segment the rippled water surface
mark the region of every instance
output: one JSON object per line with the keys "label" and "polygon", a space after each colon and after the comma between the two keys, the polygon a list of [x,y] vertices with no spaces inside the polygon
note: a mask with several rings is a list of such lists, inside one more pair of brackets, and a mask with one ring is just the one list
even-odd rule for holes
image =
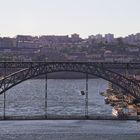
{"label": "rippled water surface", "polygon": [[[48,81],[48,101],[47,114],[50,115],[84,115],[85,113],[85,96],[81,96],[80,93],[81,90],[85,90],[86,83],[85,79],[76,80],[64,80],[60,79],[54,80],[55,79],[51,79],[49,80]],[[45,80],[43,79],[36,79],[32,80],[29,80],[22,83],[14,87],[8,91],[6,93],[6,115],[15,116],[27,116],[40,115],[44,115],[45,113]],[[108,82],[101,79],[90,79],[89,82],[89,115],[111,115],[111,107],[107,105],[104,104],[104,97],[102,97],[99,93],[99,92],[104,91],[107,87]],[[2,117],[3,113],[3,95],[0,95],[0,114]]]}

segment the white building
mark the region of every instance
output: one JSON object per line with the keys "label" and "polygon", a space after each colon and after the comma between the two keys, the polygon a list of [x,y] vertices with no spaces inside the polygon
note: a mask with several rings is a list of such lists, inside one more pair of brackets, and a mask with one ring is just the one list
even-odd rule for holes
{"label": "white building", "polygon": [[71,38],[72,42],[77,42],[81,41],[80,35],[75,33],[71,35]]}
{"label": "white building", "polygon": [[140,33],[137,33],[135,36],[135,40],[138,41],[140,41]]}
{"label": "white building", "polygon": [[90,39],[95,39],[95,36],[93,35],[91,35],[87,38]]}
{"label": "white building", "polygon": [[114,34],[112,34],[108,33],[110,34],[105,34],[105,41],[108,43],[114,42]]}
{"label": "white building", "polygon": [[103,36],[101,34],[97,34],[96,36],[95,34],[95,39],[97,43],[99,43],[103,42]]}
{"label": "white building", "polygon": [[135,35],[132,34],[128,36],[128,39],[130,43],[136,42],[135,41]]}
{"label": "white building", "polygon": [[99,40],[98,39],[100,40],[101,39],[103,38],[102,35],[102,34],[97,34],[95,37],[95,39]]}

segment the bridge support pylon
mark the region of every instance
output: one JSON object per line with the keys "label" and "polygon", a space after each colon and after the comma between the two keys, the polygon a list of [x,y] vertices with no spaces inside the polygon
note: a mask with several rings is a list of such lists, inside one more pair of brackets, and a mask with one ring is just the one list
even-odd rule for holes
{"label": "bridge support pylon", "polygon": [[85,118],[88,119],[88,73],[86,73],[86,88],[85,101]]}
{"label": "bridge support pylon", "polygon": [[49,90],[47,90],[48,86],[48,82],[47,84],[48,80],[48,74],[46,72],[45,77],[45,119],[47,119],[47,101],[48,95],[47,91]]}
{"label": "bridge support pylon", "polygon": [[[3,118],[5,121],[6,117],[6,92],[4,92],[3,99]],[[6,76],[6,65],[4,65],[4,79]],[[6,85],[5,81],[4,80],[4,90]]]}

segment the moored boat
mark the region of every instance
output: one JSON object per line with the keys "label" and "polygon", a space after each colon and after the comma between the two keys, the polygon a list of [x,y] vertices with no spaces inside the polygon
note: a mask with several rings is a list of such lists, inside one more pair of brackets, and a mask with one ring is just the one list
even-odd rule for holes
{"label": "moored boat", "polygon": [[112,116],[120,118],[124,116],[125,116],[125,114],[122,107],[116,107],[116,106],[112,108]]}
{"label": "moored boat", "polygon": [[83,91],[80,91],[81,96],[82,95],[83,95],[87,94]]}

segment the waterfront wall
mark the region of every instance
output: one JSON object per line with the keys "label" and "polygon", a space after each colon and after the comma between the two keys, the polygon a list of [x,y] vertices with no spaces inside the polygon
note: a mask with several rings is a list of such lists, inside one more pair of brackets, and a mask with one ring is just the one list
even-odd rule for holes
{"label": "waterfront wall", "polygon": [[55,115],[48,115],[46,118],[45,115],[38,115],[36,116],[5,116],[5,118],[2,116],[0,116],[0,120],[135,120],[139,121],[140,119],[139,120],[137,116],[136,116],[124,118],[119,118],[111,116],[103,115],[105,116],[101,115],[100,116],[98,115],[93,115],[86,117],[88,116],[81,115],[77,116],[79,115],[57,115],[59,116]]}

